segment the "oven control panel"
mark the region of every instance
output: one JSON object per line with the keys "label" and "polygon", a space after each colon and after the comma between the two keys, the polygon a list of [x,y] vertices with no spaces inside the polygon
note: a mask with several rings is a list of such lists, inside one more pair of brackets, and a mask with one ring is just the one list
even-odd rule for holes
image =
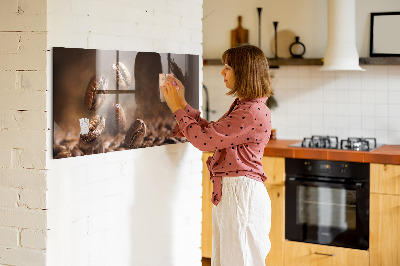
{"label": "oven control panel", "polygon": [[341,178],[369,179],[369,164],[367,163],[348,162],[338,161],[317,160],[297,159],[286,158],[286,162],[285,166],[286,170],[286,174],[304,176],[321,176]]}

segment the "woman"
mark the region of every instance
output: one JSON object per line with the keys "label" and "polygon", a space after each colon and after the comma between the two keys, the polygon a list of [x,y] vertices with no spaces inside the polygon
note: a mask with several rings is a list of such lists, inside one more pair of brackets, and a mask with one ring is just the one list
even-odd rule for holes
{"label": "woman", "polygon": [[166,101],[178,123],[172,134],[176,136],[184,136],[197,148],[203,151],[214,151],[214,155],[208,158],[207,164],[213,184],[212,201],[214,205],[212,210],[213,238],[212,265],[234,266],[239,265],[265,265],[265,259],[270,249],[269,235],[271,220],[271,204],[269,196],[263,183],[266,179],[261,162],[264,149],[269,140],[271,127],[270,111],[266,105],[266,100],[272,94],[268,64],[266,58],[260,49],[251,45],[244,45],[226,50],[222,56],[222,61],[225,65],[221,72],[225,85],[229,90],[228,95],[232,95],[237,97],[228,111],[217,122],[208,122],[200,117],[200,112],[187,104],[184,98],[184,89],[182,83],[173,77],[161,88],[165,96]]}

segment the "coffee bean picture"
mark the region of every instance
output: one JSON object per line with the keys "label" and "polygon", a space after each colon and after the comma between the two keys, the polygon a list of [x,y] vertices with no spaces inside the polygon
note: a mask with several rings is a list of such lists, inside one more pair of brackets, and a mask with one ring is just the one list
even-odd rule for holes
{"label": "coffee bean picture", "polygon": [[144,148],[187,142],[185,138],[171,136],[172,129],[176,126],[176,122],[166,103],[160,100],[159,79],[159,74],[165,73],[172,74],[181,81],[185,88],[185,97],[188,103],[195,108],[199,109],[199,55],[147,52],[68,48],[54,47],[53,53],[53,158],[58,159]]}

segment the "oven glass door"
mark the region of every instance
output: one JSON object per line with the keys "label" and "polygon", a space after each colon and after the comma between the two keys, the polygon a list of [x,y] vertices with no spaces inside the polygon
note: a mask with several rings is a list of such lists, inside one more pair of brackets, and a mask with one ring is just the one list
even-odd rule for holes
{"label": "oven glass door", "polygon": [[362,249],[368,249],[368,215],[368,208],[362,200],[370,200],[362,197],[364,193],[362,184],[349,184],[343,183],[291,180],[293,181],[286,181],[286,194],[287,198],[286,207],[286,238],[290,240],[329,245]]}

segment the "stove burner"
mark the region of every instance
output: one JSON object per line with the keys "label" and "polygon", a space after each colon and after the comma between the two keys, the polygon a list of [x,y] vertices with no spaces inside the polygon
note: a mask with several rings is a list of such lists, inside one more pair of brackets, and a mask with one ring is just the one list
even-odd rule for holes
{"label": "stove burner", "polygon": [[334,136],[322,136],[314,135],[310,138],[304,138],[302,142],[297,143],[289,145],[295,147],[314,148],[337,149],[347,150],[362,151],[370,151],[378,147],[376,140],[376,138],[368,138],[354,137],[350,137],[346,139],[342,139],[340,142],[340,147],[339,144],[338,137]]}
{"label": "stove burner", "polygon": [[316,148],[327,148],[338,149],[338,137],[334,136],[320,136],[314,135],[310,138],[304,138],[301,144],[301,147]]}
{"label": "stove burner", "polygon": [[375,149],[377,146],[376,138],[347,138],[349,139],[345,139],[341,140],[341,149],[349,150],[364,151],[368,151],[372,149]]}

